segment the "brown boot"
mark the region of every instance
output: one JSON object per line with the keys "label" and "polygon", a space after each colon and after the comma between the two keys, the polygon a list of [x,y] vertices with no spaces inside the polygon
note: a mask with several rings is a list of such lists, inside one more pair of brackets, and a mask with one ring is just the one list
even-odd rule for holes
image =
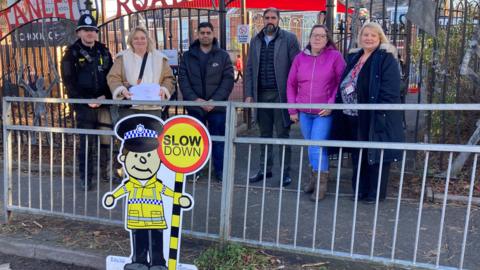
{"label": "brown boot", "polygon": [[327,186],[329,177],[329,173],[327,172],[321,172],[320,175],[320,183],[318,188],[315,188],[315,189],[310,198],[311,201],[316,201],[318,197],[318,200],[323,200],[325,197],[327,190]]}
{"label": "brown boot", "polygon": [[309,181],[304,185],[303,189],[305,193],[311,193],[313,192],[315,188],[315,184],[317,179],[317,174],[315,171],[311,170],[307,181]]}

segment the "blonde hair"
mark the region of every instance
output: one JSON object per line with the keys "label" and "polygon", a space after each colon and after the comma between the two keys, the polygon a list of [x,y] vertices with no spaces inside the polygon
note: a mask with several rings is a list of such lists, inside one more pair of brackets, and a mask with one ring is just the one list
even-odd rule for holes
{"label": "blonde hair", "polygon": [[133,39],[134,35],[138,32],[142,32],[146,35],[147,41],[147,51],[149,52],[153,52],[151,51],[155,50],[155,43],[153,39],[149,36],[148,32],[145,27],[141,26],[135,26],[130,32],[127,38],[127,43],[129,47],[133,50],[134,50],[133,43]]}
{"label": "blonde hair", "polygon": [[390,44],[390,42],[386,36],[382,28],[378,23],[374,22],[368,22],[363,25],[358,34],[357,41],[359,47],[362,47],[361,41],[361,37],[363,33],[364,29],[368,28],[373,30],[379,35],[380,43],[381,44]]}

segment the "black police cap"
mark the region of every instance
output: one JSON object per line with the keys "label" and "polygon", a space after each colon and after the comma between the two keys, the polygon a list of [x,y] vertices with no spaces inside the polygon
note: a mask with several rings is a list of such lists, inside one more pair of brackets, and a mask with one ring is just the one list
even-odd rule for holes
{"label": "black police cap", "polygon": [[141,114],[131,117],[127,117],[120,120],[115,128],[116,135],[123,140],[123,147],[129,151],[138,152],[149,152],[159,147],[158,137],[163,130],[163,124],[158,119],[146,114]]}
{"label": "black police cap", "polygon": [[81,30],[82,29],[86,29],[93,30],[98,32],[99,29],[98,29],[96,20],[89,14],[84,14],[79,18],[78,23],[76,30],[77,31]]}

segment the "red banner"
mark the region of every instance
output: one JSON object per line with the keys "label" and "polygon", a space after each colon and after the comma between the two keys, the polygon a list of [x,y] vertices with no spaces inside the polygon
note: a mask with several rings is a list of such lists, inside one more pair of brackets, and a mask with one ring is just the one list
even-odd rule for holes
{"label": "red banner", "polygon": [[[36,20],[46,18],[60,18],[74,20],[78,20],[80,13],[77,1],[79,1],[83,9],[84,0],[22,0],[5,9],[0,12],[0,39],[9,33],[14,29]],[[131,13],[165,7],[166,8],[198,8],[213,9],[212,0],[116,0],[116,17]],[[270,7],[275,7],[281,10],[300,11],[319,11],[326,10],[326,0],[304,0],[300,1],[282,0],[246,0],[247,9],[262,9]],[[240,0],[225,0],[227,4],[227,8],[240,8]],[[340,3],[336,3],[337,12],[346,12],[346,7]],[[218,0],[214,0],[215,8],[218,9]]]}
{"label": "red banner", "polygon": [[[326,0],[303,0],[299,1],[285,0],[246,0],[246,8],[249,9],[266,9],[264,8],[274,7],[280,10],[289,11],[326,11]],[[192,0],[190,1],[185,1],[179,4],[180,6],[188,8],[212,8],[212,0]],[[225,0],[226,5],[227,3],[227,8],[241,8],[241,0]],[[337,12],[346,12],[346,7],[341,3],[337,1],[336,6]],[[215,4],[215,8],[219,6],[218,0],[214,0]]]}
{"label": "red banner", "polygon": [[76,20],[80,17],[79,13],[77,0],[22,0],[0,12],[0,39],[16,28],[36,20],[46,18],[60,18]]}

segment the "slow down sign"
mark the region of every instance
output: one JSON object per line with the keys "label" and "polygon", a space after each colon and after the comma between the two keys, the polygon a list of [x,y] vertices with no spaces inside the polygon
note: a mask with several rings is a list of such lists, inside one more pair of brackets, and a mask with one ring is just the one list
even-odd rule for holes
{"label": "slow down sign", "polygon": [[161,160],[169,169],[178,173],[190,174],[195,172],[202,168],[207,161],[211,151],[211,140],[206,128],[203,124],[193,117],[185,116],[172,117],[166,122],[162,135],[158,137],[160,147],[158,149]]}

